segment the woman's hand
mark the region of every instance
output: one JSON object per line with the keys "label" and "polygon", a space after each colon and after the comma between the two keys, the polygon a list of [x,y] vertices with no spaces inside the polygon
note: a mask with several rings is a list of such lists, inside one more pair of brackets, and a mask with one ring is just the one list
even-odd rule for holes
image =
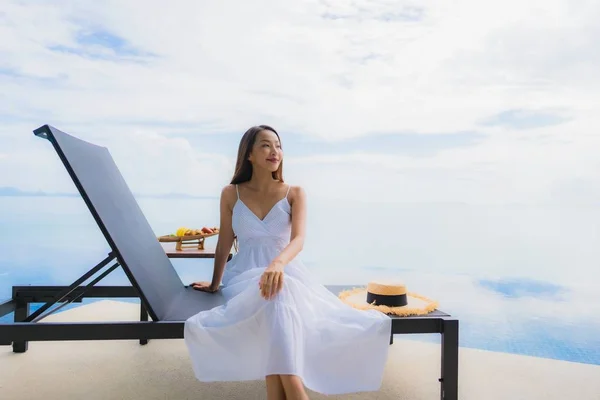
{"label": "woman's hand", "polygon": [[211,283],[203,281],[199,281],[201,282],[195,282],[190,285],[193,289],[206,292],[213,293],[217,291],[218,291],[219,287],[214,285]]}
{"label": "woman's hand", "polygon": [[284,267],[281,263],[271,263],[266,269],[261,277],[259,281],[259,286],[261,293],[262,297],[268,300],[273,298],[283,287],[284,275],[283,271]]}

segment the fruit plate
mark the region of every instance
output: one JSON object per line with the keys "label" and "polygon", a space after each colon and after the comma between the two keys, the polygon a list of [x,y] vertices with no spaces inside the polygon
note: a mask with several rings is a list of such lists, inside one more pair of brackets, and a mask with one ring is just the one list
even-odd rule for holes
{"label": "fruit plate", "polygon": [[173,234],[160,236],[158,238],[160,242],[176,242],[181,241],[194,240],[214,236],[219,234],[219,232],[215,232],[213,233],[204,234],[198,235],[189,235],[177,236]]}
{"label": "fruit plate", "polygon": [[172,235],[167,235],[159,236],[158,239],[159,242],[176,242],[176,250],[181,250],[185,247],[194,247],[200,250],[204,250],[204,244],[205,238],[215,236],[219,234],[219,232],[215,232],[211,233],[208,233],[196,235],[187,235],[179,236],[171,234]]}

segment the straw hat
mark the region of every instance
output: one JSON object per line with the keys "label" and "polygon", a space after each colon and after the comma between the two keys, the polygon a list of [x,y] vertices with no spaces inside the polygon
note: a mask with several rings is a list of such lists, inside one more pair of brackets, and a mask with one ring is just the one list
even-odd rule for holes
{"label": "straw hat", "polygon": [[437,302],[416,293],[407,292],[405,284],[375,281],[370,281],[366,288],[356,288],[340,292],[338,296],[345,303],[355,308],[364,310],[371,309],[378,310],[386,314],[391,314],[399,316],[424,315],[434,311],[438,306]]}

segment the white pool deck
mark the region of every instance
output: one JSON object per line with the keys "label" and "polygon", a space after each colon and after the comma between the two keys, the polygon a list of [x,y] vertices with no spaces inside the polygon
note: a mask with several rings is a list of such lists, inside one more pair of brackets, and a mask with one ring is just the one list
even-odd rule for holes
{"label": "white pool deck", "polygon": [[[195,380],[183,340],[154,340],[143,346],[133,341],[118,341],[31,342],[27,353],[15,354],[9,346],[0,346],[0,400],[54,399],[99,400],[232,399],[249,400],[266,398],[264,382],[202,383]],[[459,359],[459,400],[559,400],[600,400],[600,366],[485,351],[461,347]],[[439,400],[440,345],[407,340],[398,334],[391,348],[382,386],[379,392],[331,396],[309,392],[310,399],[378,399]],[[86,305],[50,316],[45,321],[137,320],[140,306],[132,303],[106,300]]]}

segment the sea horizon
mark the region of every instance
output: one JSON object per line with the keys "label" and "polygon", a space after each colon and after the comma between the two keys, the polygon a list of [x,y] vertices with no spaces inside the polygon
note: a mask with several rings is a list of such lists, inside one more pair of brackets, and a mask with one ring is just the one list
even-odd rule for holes
{"label": "sea horizon", "polygon": [[[365,285],[369,280],[382,279],[403,280],[409,289],[438,301],[442,310],[460,319],[462,346],[595,364],[600,364],[600,324],[596,317],[600,301],[596,288],[599,275],[596,266],[600,257],[600,249],[595,245],[600,237],[596,222],[600,216],[600,208],[556,207],[473,206],[461,204],[436,205],[395,203],[372,205],[358,201],[339,202],[320,199],[309,203],[306,245],[299,257],[323,284]],[[110,248],[80,197],[24,196],[0,196],[0,299],[10,298],[12,285],[68,285],[106,256]],[[203,226],[218,226],[218,199],[176,198],[136,197],[156,236],[173,233],[180,225],[199,229]],[[209,280],[212,275],[212,260],[178,260],[171,260],[184,284],[197,280]],[[122,271],[116,270],[99,284],[130,284]],[[410,335],[416,340],[439,340],[439,335]],[[209,247],[216,245],[216,238],[208,238],[205,244]],[[13,316],[7,314],[1,321],[11,323]]]}

